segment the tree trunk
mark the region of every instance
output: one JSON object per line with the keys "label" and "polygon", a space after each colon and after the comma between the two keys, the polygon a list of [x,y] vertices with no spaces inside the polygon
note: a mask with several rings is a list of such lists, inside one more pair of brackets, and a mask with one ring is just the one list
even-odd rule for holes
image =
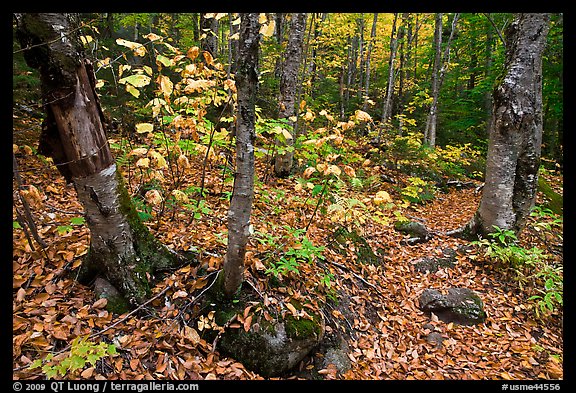
{"label": "tree trunk", "polygon": [[549,14],[519,14],[506,31],[506,56],[504,74],[500,82],[493,91],[493,127],[490,131],[486,164],[486,178],[479,209],[467,225],[451,234],[468,237],[479,234],[484,236],[494,230],[493,226],[519,233],[523,228],[535,201],[538,183],[538,171],[540,163],[542,132],[542,55],[549,26]]}
{"label": "tree trunk", "polygon": [[200,27],[201,29],[201,34],[206,36],[201,40],[202,50],[207,51],[215,58],[217,57],[218,53],[218,26],[219,24],[217,19],[213,17],[207,18],[206,14],[202,14],[201,17]]}
{"label": "tree trunk", "polygon": [[140,303],[150,294],[147,273],[152,274],[158,270],[174,267],[180,262],[177,254],[169,250],[152,237],[145,226],[140,222],[118,172],[105,135],[103,116],[97,95],[94,89],[95,79],[91,65],[82,55],[78,38],[71,27],[72,17],[67,14],[15,14],[18,26],[17,32],[27,63],[32,67],[39,68],[47,117],[43,125],[39,148],[42,154],[52,157],[62,175],[75,186],[78,197],[84,208],[86,220],[91,236],[89,253],[80,270],[80,277],[88,281],[100,274],[113,284],[132,305]]}
{"label": "tree trunk", "polygon": [[396,37],[397,32],[396,25],[397,25],[398,13],[395,13],[392,28],[390,39],[390,52],[388,74],[388,80],[386,94],[384,102],[382,117],[382,122],[384,123],[388,122],[391,114],[392,102],[392,96],[394,89],[395,75],[395,71],[394,67],[396,54],[397,53],[398,41]]}
{"label": "tree trunk", "polygon": [[438,111],[438,102],[440,90],[442,85],[447,66],[449,62],[450,52],[450,45],[455,29],[455,27],[459,17],[458,13],[455,14],[452,21],[452,27],[450,35],[445,48],[444,56],[442,57],[441,47],[442,43],[442,13],[436,15],[436,26],[434,39],[435,41],[436,55],[434,63],[432,90],[432,95],[433,99],[427,119],[424,142],[429,146],[434,147],[436,142],[437,117]]}
{"label": "tree trunk", "polygon": [[[280,83],[279,113],[278,116],[281,119],[288,119],[295,115],[296,97],[299,67],[301,62],[302,57],[304,36],[306,24],[306,13],[293,13],[290,25],[290,30],[286,49],[284,55],[284,61]],[[277,143],[280,149],[286,150],[277,155],[275,159],[274,171],[276,176],[281,177],[285,177],[289,175],[292,168],[293,156],[293,145],[295,136],[294,129],[297,122],[289,120],[291,138],[285,138],[285,141],[277,138]]]}
{"label": "tree trunk", "polygon": [[371,75],[370,65],[372,50],[376,34],[377,20],[378,13],[373,13],[373,21],[371,31],[370,40],[367,51],[366,60],[366,70],[364,94],[363,106],[363,110],[366,111],[368,103],[369,96],[370,80],[370,73]]}
{"label": "tree trunk", "polygon": [[236,168],[233,192],[228,213],[228,244],[224,264],[223,294],[228,298],[232,298],[240,288],[243,281],[244,262],[247,244],[250,234],[250,219],[254,194],[254,152],[255,130],[255,104],[258,84],[259,18],[259,13],[241,14],[241,21],[239,43],[239,56],[236,75],[237,99]]}

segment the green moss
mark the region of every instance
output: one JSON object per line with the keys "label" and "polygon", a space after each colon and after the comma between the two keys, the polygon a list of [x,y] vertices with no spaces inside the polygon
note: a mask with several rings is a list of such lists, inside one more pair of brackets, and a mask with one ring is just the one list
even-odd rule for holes
{"label": "green moss", "polygon": [[125,313],[129,311],[131,307],[128,301],[124,297],[120,296],[116,296],[112,297],[107,297],[108,301],[106,308],[109,312],[120,315]]}
{"label": "green moss", "polygon": [[345,256],[350,248],[350,244],[354,244],[355,253],[359,262],[365,264],[379,265],[381,261],[364,238],[354,231],[349,231],[344,227],[340,227],[334,232],[333,237],[336,242],[330,242],[330,247],[340,254]]}
{"label": "green moss", "polygon": [[555,192],[545,179],[541,176],[538,176],[538,190],[543,193],[547,200],[544,206],[552,210],[556,214],[560,215],[563,214],[563,196]]}
{"label": "green moss", "polygon": [[319,337],[322,333],[320,324],[314,316],[312,320],[308,319],[301,318],[297,319],[292,316],[287,316],[285,320],[286,325],[286,333],[288,337],[295,339],[300,339],[308,337],[315,336]]}
{"label": "green moss", "polygon": [[124,180],[119,170],[116,170],[116,177],[120,203],[120,210],[126,217],[133,235],[135,249],[140,259],[137,270],[143,273],[149,272],[151,273],[157,270],[168,270],[178,267],[181,263],[178,258],[177,254],[169,252],[164,245],[153,236],[141,220],[136,209],[133,204],[124,183]]}

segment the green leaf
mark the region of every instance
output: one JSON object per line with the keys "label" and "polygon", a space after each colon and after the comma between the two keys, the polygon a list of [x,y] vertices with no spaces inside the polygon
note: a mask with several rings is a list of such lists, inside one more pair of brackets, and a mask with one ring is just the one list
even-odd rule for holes
{"label": "green leaf", "polygon": [[73,228],[71,226],[67,225],[62,225],[64,226],[58,226],[57,229],[58,234],[62,235],[66,234],[70,232],[72,232]]}
{"label": "green leaf", "polygon": [[72,225],[81,225],[85,224],[85,218],[83,217],[72,217],[70,221]]}
{"label": "green leaf", "polygon": [[13,221],[13,229],[20,229],[22,228],[18,222],[17,221]]}
{"label": "green leaf", "polygon": [[29,369],[34,369],[42,366],[42,361],[41,359],[37,359],[30,364]]}
{"label": "green leaf", "polygon": [[146,75],[140,74],[135,74],[137,75],[132,75],[121,79],[120,78],[119,83],[123,84],[127,84],[131,85],[135,87],[142,87],[146,86],[150,83],[151,79],[151,78]]}
{"label": "green leaf", "polygon": [[117,349],[115,345],[113,344],[109,344],[107,348],[107,351],[108,355],[116,355],[117,353]]}
{"label": "green leaf", "polygon": [[157,54],[156,60],[166,67],[170,66],[172,63],[171,59],[168,58],[160,54],[158,56]]}

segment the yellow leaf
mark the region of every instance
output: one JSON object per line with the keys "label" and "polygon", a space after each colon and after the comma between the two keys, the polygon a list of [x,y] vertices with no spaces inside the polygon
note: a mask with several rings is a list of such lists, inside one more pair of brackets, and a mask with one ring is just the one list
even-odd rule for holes
{"label": "yellow leaf", "polygon": [[126,84],[126,91],[128,92],[136,98],[138,98],[140,94],[140,91],[133,86],[129,84]]}
{"label": "yellow leaf", "polygon": [[303,174],[304,178],[309,178],[316,170],[316,168],[312,167],[307,167]]}
{"label": "yellow leaf", "polygon": [[192,46],[187,52],[187,56],[190,60],[194,60],[196,59],[198,55],[200,50],[199,47],[195,46]]}
{"label": "yellow leaf", "polygon": [[91,42],[93,41],[93,37],[88,35],[89,36],[80,36],[80,41],[81,39],[82,44],[86,45]]}
{"label": "yellow leaf", "polygon": [[139,123],[137,124],[136,125],[136,132],[139,133],[144,133],[151,132],[153,129],[153,124],[149,123]]}
{"label": "yellow leaf", "polygon": [[306,101],[304,100],[303,99],[300,103],[300,110],[303,111],[306,106]]}
{"label": "yellow leaf", "polygon": [[262,25],[259,32],[264,36],[266,37],[270,37],[274,34],[275,26],[275,21],[273,20],[271,20],[267,23]]}
{"label": "yellow leaf", "polygon": [[153,205],[157,205],[161,203],[163,199],[158,190],[150,190],[145,194],[145,198],[147,202]]}
{"label": "yellow leaf", "polygon": [[329,165],[327,169],[324,173],[325,175],[334,174],[338,177],[341,173],[341,171],[339,167],[335,165]]}
{"label": "yellow leaf", "polygon": [[264,13],[260,13],[259,16],[259,21],[257,21],[261,24],[262,24],[266,23],[268,19],[266,14]]}
{"label": "yellow leaf", "polygon": [[282,135],[287,139],[285,140],[289,140],[293,139],[293,137],[290,132],[283,128],[281,130]]}
{"label": "yellow leaf", "polygon": [[361,121],[372,121],[372,120],[371,116],[367,113],[363,111],[359,110],[356,110],[355,112],[355,116],[356,120]]}
{"label": "yellow leaf", "polygon": [[148,168],[150,164],[150,159],[148,158],[141,158],[136,162],[136,166],[142,168]]}
{"label": "yellow leaf", "polygon": [[295,307],[290,303],[286,303],[286,306],[290,311],[294,317],[298,317],[298,313]]}
{"label": "yellow leaf", "polygon": [[377,192],[373,200],[374,204],[376,205],[380,205],[386,203],[390,203],[393,201],[392,200],[389,194],[385,191],[381,191]]}
{"label": "yellow leaf", "polygon": [[328,165],[324,163],[320,163],[316,165],[316,169],[320,172],[325,173],[328,167]]}
{"label": "yellow leaf", "polygon": [[157,80],[157,82],[160,86],[160,88],[163,94],[166,99],[172,94],[173,88],[173,84],[169,77],[162,75],[160,75]]}
{"label": "yellow leaf", "polygon": [[159,169],[167,167],[167,163],[165,159],[161,154],[156,151],[152,150],[149,154],[151,157],[154,164],[154,167]]}

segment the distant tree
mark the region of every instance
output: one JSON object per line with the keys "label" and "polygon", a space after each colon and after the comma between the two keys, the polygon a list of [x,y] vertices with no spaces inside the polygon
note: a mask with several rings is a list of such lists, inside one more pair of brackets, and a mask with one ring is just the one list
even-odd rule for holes
{"label": "distant tree", "polygon": [[76,27],[76,19],[73,15],[56,13],[41,13],[37,14],[15,14],[17,25],[17,34],[28,65],[39,70],[46,117],[42,127],[39,146],[39,152],[52,158],[58,169],[68,182],[73,183],[79,200],[84,207],[86,222],[90,232],[90,247],[89,252],[80,269],[80,278],[87,282],[98,276],[102,276],[114,286],[132,306],[142,303],[149,295],[150,289],[149,277],[161,270],[173,269],[181,263],[180,257],[153,237],[140,220],[124,185],[122,177],[118,171],[106,137],[104,117],[95,88],[95,76],[91,65],[83,55]]}
{"label": "distant tree", "polygon": [[459,17],[459,13],[454,14],[452,22],[452,26],[449,38],[445,46],[443,57],[442,54],[442,13],[436,14],[434,41],[435,53],[434,66],[432,78],[432,102],[427,119],[424,137],[424,143],[430,146],[434,147],[436,142],[436,135],[438,111],[438,103],[440,91],[449,60],[450,56],[450,45],[455,29]]}
{"label": "distant tree", "polygon": [[250,236],[250,220],[254,195],[254,153],[255,131],[255,105],[258,83],[259,23],[259,13],[243,13],[241,19],[239,38],[239,50],[236,75],[237,101],[236,161],[236,167],[233,190],[228,215],[228,241],[223,270],[223,291],[226,297],[231,298],[240,288],[243,281],[244,262],[247,244]]}
{"label": "distant tree", "polygon": [[539,14],[523,13],[516,16],[515,21],[506,28],[506,55],[504,73],[493,92],[493,110],[486,162],[486,177],[479,208],[469,223],[450,234],[461,236],[485,235],[494,231],[494,226],[519,233],[523,228],[534,204],[538,185],[538,171],[540,164],[542,133],[542,58],[549,26],[549,14]]}
{"label": "distant tree", "polygon": [[[293,13],[291,17],[289,35],[287,45],[283,56],[284,60],[281,76],[280,85],[279,111],[278,118],[283,119],[289,119],[295,115],[296,111],[296,97],[298,77],[299,70],[302,59],[304,35],[305,31],[307,15],[306,13]],[[277,155],[275,159],[274,169],[276,176],[283,177],[288,176],[292,168],[292,163],[294,154],[292,148],[295,136],[294,129],[296,125],[296,121],[288,120],[291,130],[292,138],[285,138],[285,143],[279,142],[279,146],[289,149]]]}

